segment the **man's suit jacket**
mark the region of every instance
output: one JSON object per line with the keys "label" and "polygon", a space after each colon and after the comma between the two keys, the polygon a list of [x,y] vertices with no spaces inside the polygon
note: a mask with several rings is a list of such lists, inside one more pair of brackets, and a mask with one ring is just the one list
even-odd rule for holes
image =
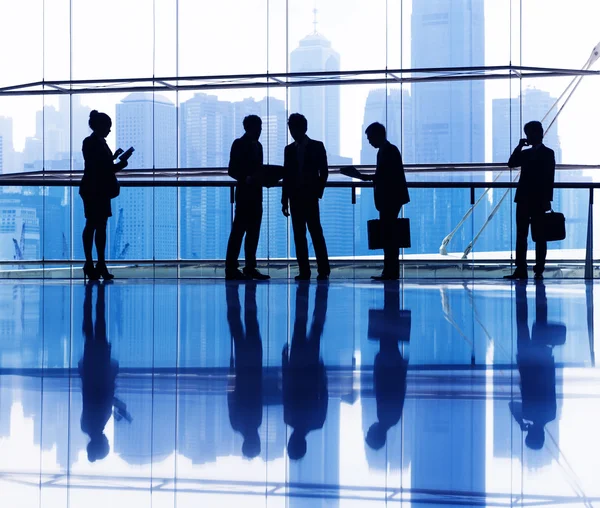
{"label": "man's suit jacket", "polygon": [[515,150],[509,159],[508,166],[511,168],[521,167],[521,173],[516,192],[514,201],[517,203],[524,203],[534,207],[541,207],[545,211],[550,209],[550,203],[553,199],[553,194],[555,171],[555,156],[553,150],[542,144],[537,149],[533,148],[526,150]]}
{"label": "man's suit jacket", "polygon": [[247,185],[246,180],[249,176],[258,179],[261,177],[261,171],[263,167],[263,149],[261,143],[253,141],[245,134],[234,141],[231,148],[228,174],[238,182],[236,190],[236,202],[242,199],[247,199],[255,201],[262,202],[262,187],[257,181]]}
{"label": "man's suit jacket", "polygon": [[298,144],[294,142],[285,147],[284,154],[284,175],[283,180],[282,203],[287,204],[289,198],[298,195],[305,197],[313,197],[322,198],[327,180],[328,176],[328,165],[326,151],[322,142],[308,138],[304,151],[302,168],[299,168],[298,155]]}
{"label": "man's suit jacket", "polygon": [[282,389],[284,416],[284,422],[295,429],[305,433],[322,428],[326,419],[328,404],[328,395],[327,376],[324,364],[320,358],[316,358],[316,363],[309,364],[303,361],[298,365],[296,359],[292,357],[297,353],[292,351],[290,358],[284,357],[282,369]]}
{"label": "man's suit jacket", "polygon": [[402,206],[410,201],[402,159],[401,155],[397,147],[389,142],[386,142],[379,150],[377,156],[377,164],[375,174],[373,179],[374,183],[374,197],[376,209],[380,212],[392,211],[399,211]]}

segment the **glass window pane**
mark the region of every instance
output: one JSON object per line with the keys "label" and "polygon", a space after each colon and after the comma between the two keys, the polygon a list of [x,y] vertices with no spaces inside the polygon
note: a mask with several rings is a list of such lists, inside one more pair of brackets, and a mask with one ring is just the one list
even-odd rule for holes
{"label": "glass window pane", "polygon": [[202,76],[220,74],[264,73],[267,69],[267,0],[247,0],[243,2],[236,0],[222,0],[218,2],[199,2],[195,0],[178,0],[179,18],[179,76]]}
{"label": "glass window pane", "polygon": [[3,1],[0,5],[0,45],[3,49],[0,53],[0,86],[6,86],[41,81],[43,74],[43,0],[32,0],[27,2],[17,2]]}
{"label": "glass window pane", "polygon": [[153,76],[154,25],[152,4],[148,2],[141,3],[137,0],[105,0],[101,5],[87,0],[72,0],[72,57],[73,79],[92,79]]}

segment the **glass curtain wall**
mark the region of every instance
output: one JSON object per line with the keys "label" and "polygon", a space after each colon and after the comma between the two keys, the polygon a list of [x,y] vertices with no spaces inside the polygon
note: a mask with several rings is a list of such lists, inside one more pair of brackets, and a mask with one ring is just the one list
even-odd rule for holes
{"label": "glass curtain wall", "polygon": [[[243,133],[242,118],[251,113],[262,117],[265,163],[282,164],[284,146],[290,142],[286,122],[289,112],[301,112],[308,120],[308,136],[324,141],[330,165],[375,164],[377,152],[366,141],[364,127],[377,120],[387,126],[389,139],[400,147],[406,165],[505,163],[521,135],[524,122],[544,118],[547,145],[555,150],[557,164],[592,165],[597,161],[594,121],[600,111],[596,76],[586,77],[555,121],[559,109],[554,105],[573,78],[539,73],[533,77],[496,79],[492,74],[500,66],[581,70],[599,36],[594,23],[600,10],[597,0],[583,0],[568,4],[560,0],[316,0],[225,0],[210,3],[193,0],[106,0],[100,7],[85,0],[35,0],[0,4],[0,88],[27,83],[62,81],[61,86],[44,84],[43,94],[0,95],[0,173],[84,169],[80,143],[89,133],[87,122],[91,109],[106,112],[114,122],[108,141],[110,148],[137,148],[126,171],[227,167],[231,142]],[[112,261],[223,260],[233,212],[228,187],[161,187],[125,187],[112,206],[107,252]],[[444,249],[450,256],[510,260],[514,237],[513,191],[476,189],[474,203],[469,189],[411,188],[411,201],[402,212],[412,223],[412,247],[404,251],[405,258],[438,256],[443,239],[456,229]],[[16,269],[20,261],[56,263],[83,259],[80,236],[84,219],[77,187],[2,186],[0,190],[0,262]],[[217,88],[206,84],[184,90],[124,92],[99,85],[78,93],[77,80],[121,80],[152,79],[154,84],[196,76],[261,75],[320,72],[380,71],[381,83],[294,86],[294,77],[279,78],[269,86]],[[320,205],[331,257],[348,259],[371,255],[366,242],[366,220],[377,217],[371,189],[357,189],[355,205],[350,189],[328,188]],[[582,262],[586,245],[589,192],[585,189],[556,190],[554,205],[567,216],[568,239],[551,245],[557,258]],[[280,188],[264,189],[264,217],[258,257],[278,261],[295,255],[288,222],[280,213]],[[411,182],[511,181],[517,174],[501,167],[476,175],[452,171],[408,174]],[[596,181],[593,170],[560,172],[558,181]],[[463,67],[482,69],[467,79],[451,79]],[[400,70],[427,69],[432,72],[417,72],[399,75]]]}

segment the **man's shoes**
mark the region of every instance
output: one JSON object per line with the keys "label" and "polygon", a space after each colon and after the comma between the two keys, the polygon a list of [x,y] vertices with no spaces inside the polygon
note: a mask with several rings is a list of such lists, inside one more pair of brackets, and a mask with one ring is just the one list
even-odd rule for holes
{"label": "man's shoes", "polygon": [[244,268],[243,273],[248,279],[252,279],[262,281],[269,280],[271,276],[264,274],[263,274],[256,269],[257,268],[252,269],[248,269]]}
{"label": "man's shoes", "polygon": [[527,280],[528,276],[526,272],[522,272],[516,271],[513,274],[505,276],[504,277],[505,280]]}
{"label": "man's shoes", "polygon": [[543,280],[544,278],[542,274],[540,273],[535,273],[534,276],[534,280]]}
{"label": "man's shoes", "polygon": [[296,276],[295,277],[295,281],[301,282],[304,281],[309,281],[310,279],[310,274],[300,274]]}
{"label": "man's shoes", "polygon": [[329,275],[321,274],[320,273],[317,277],[317,281],[322,282],[324,282],[329,280]]}
{"label": "man's shoes", "polygon": [[233,280],[241,281],[250,280],[251,278],[246,275],[241,271],[239,269],[235,269],[235,270],[226,271],[225,275],[225,279],[229,281],[235,281]]}

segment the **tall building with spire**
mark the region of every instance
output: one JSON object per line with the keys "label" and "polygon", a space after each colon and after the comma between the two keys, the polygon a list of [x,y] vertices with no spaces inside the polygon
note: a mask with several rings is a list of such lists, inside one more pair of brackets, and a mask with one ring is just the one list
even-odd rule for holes
{"label": "tall building with spire", "polygon": [[[297,112],[302,114],[308,119],[308,137],[324,142],[329,165],[348,164],[352,162],[350,158],[342,157],[340,153],[340,86],[303,86],[291,88],[291,113]],[[320,204],[322,223],[330,256],[340,256],[349,254],[348,241],[352,238],[354,225],[350,192],[346,189],[333,189],[326,189],[324,197]],[[340,54],[334,50],[330,41],[317,31],[317,12],[315,8],[314,28],[313,32],[302,39],[290,55],[290,72],[301,72],[340,71]],[[295,256],[295,247],[292,242],[290,255]]]}
{"label": "tall building with spire", "polygon": [[[298,112],[304,115],[308,121],[308,134],[311,138],[323,141],[327,150],[330,163],[339,163],[340,151],[340,86],[306,86],[304,87],[295,87],[291,89],[291,113]],[[314,31],[300,41],[298,47],[290,53],[290,72],[301,72],[340,71],[340,54],[334,50],[330,41],[317,31],[316,12],[315,8]]]}

